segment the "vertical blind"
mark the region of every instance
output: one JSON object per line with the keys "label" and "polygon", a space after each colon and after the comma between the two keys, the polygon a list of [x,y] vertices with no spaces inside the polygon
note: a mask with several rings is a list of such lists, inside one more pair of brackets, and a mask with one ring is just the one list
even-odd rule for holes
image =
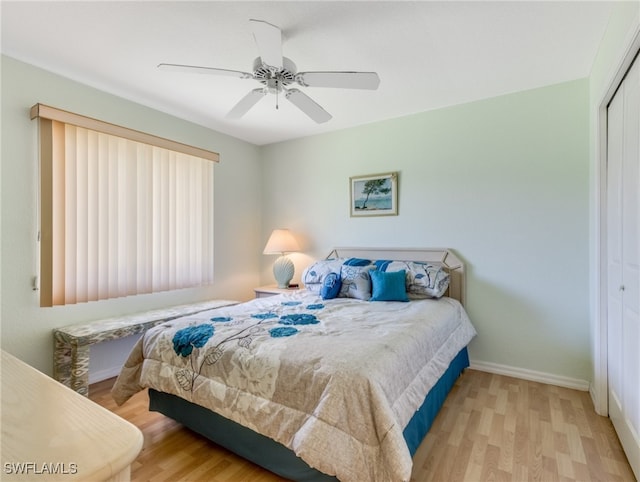
{"label": "vertical blind", "polygon": [[40,117],[41,169],[41,306],[62,305],[205,285],[213,282],[213,164],[210,159],[60,121]]}

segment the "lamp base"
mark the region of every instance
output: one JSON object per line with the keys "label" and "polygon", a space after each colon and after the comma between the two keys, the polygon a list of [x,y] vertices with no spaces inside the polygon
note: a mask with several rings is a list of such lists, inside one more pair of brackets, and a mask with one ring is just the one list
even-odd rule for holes
{"label": "lamp base", "polygon": [[283,255],[278,258],[275,262],[273,266],[273,273],[277,283],[278,287],[282,289],[287,288],[290,282],[293,277],[295,268],[293,263],[290,259]]}

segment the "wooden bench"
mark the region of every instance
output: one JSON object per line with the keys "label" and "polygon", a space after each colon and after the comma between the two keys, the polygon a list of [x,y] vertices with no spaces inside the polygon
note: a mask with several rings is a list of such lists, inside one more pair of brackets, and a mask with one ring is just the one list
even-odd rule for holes
{"label": "wooden bench", "polygon": [[211,300],[203,302],[188,304],[145,312],[66,326],[54,330],[54,378],[65,385],[84,396],[88,396],[90,355],[90,346],[97,343],[118,339],[142,333],[156,325],[167,321],[213,309],[239,303],[231,300]]}

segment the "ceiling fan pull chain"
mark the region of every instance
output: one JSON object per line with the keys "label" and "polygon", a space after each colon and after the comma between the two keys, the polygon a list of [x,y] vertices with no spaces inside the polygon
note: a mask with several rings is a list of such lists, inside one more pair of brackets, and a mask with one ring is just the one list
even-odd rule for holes
{"label": "ceiling fan pull chain", "polygon": [[279,91],[280,89],[278,87],[278,80],[276,80],[276,110],[279,110]]}

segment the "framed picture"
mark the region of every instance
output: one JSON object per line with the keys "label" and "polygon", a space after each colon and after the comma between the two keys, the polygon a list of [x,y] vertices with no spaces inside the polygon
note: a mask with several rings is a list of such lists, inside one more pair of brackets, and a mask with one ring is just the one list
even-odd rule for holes
{"label": "framed picture", "polygon": [[388,173],[350,177],[350,213],[352,217],[381,216],[398,214],[397,202],[398,194],[397,181],[398,175],[397,171]]}

